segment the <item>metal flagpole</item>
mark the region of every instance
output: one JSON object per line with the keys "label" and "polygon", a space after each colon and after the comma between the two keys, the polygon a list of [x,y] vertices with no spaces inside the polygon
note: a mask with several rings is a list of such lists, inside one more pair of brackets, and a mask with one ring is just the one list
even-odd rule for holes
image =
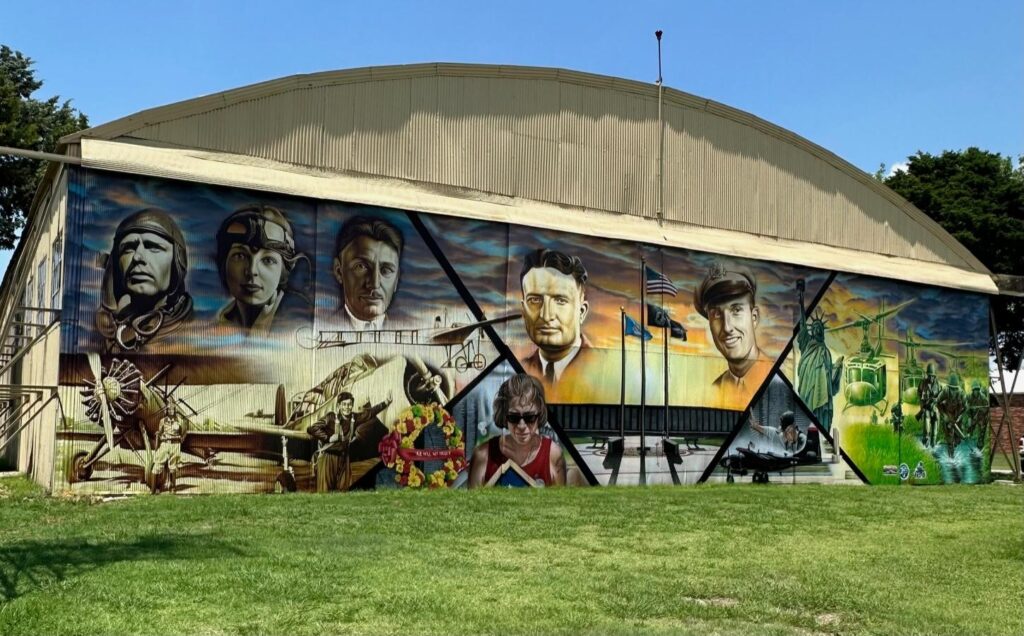
{"label": "metal flagpole", "polygon": [[626,409],[625,390],[626,358],[625,339],[626,333],[625,312],[624,307],[620,306],[620,331],[621,351],[620,356],[621,360],[620,383],[620,437],[624,439],[625,431],[625,413]]}
{"label": "metal flagpole", "polygon": [[662,66],[661,40],[663,32],[658,29],[655,34],[657,40],[658,50],[658,77],[657,81],[658,91],[658,133],[659,137],[658,154],[658,199],[657,218],[659,225],[663,223],[664,218],[663,207],[664,159],[664,135],[663,112],[663,89]]}

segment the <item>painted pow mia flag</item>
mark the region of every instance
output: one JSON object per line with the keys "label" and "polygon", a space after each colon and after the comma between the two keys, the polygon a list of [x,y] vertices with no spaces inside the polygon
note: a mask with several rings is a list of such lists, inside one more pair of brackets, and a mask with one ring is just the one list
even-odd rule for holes
{"label": "painted pow mia flag", "polygon": [[652,326],[669,329],[672,337],[687,340],[687,336],[685,328],[678,322],[671,319],[667,311],[662,307],[648,303],[647,306],[648,326]]}

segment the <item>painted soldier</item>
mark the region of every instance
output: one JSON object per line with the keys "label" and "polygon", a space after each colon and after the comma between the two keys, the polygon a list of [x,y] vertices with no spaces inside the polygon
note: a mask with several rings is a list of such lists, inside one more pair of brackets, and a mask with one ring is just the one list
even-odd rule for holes
{"label": "painted soldier", "polygon": [[967,401],[965,393],[961,385],[958,374],[952,372],[949,377],[949,382],[942,390],[936,404],[943,428],[944,437],[950,456],[964,438],[964,433],[961,427],[961,420],[967,411]]}
{"label": "painted soldier", "polygon": [[934,446],[936,429],[938,424],[938,416],[937,403],[941,393],[941,388],[932,363],[927,363],[925,376],[921,381],[918,388],[920,407],[918,418],[922,427],[922,442],[929,447]]}
{"label": "painted soldier", "polygon": [[967,399],[967,412],[965,416],[966,425],[965,433],[968,437],[974,440],[979,448],[983,447],[987,436],[990,408],[989,397],[982,389],[981,382],[976,381],[972,382],[972,389]]}
{"label": "painted soldier", "polygon": [[891,408],[890,412],[891,414],[891,423],[893,427],[893,431],[898,435],[902,432],[904,419],[904,415],[901,404],[898,400]]}

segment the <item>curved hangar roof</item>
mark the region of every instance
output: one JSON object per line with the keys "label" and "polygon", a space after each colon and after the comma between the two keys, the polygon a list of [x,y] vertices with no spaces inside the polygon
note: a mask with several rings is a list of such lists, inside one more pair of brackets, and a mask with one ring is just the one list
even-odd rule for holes
{"label": "curved hangar roof", "polygon": [[288,77],[152,109],[64,138],[65,143],[78,144],[85,166],[463,216],[501,220],[591,234],[632,239],[995,293],[987,268],[938,225],[893,192],[839,157],[788,131],[737,109],[671,89],[663,91],[663,191],[659,193],[659,131],[657,86],[558,69],[450,64],[427,64],[338,71]]}

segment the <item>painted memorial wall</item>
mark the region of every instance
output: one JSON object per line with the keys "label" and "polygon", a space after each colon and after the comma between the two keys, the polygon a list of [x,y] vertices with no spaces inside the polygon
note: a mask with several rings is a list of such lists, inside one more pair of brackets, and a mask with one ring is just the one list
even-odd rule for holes
{"label": "painted memorial wall", "polygon": [[76,168],[70,180],[60,376],[62,408],[54,489],[81,492],[209,492],[342,491],[355,489],[769,481],[830,481],[840,478],[834,440],[856,476],[872,483],[981,481],[988,473],[980,454],[987,426],[974,385],[985,378],[987,300],[984,296],[771,262],[518,226]]}

